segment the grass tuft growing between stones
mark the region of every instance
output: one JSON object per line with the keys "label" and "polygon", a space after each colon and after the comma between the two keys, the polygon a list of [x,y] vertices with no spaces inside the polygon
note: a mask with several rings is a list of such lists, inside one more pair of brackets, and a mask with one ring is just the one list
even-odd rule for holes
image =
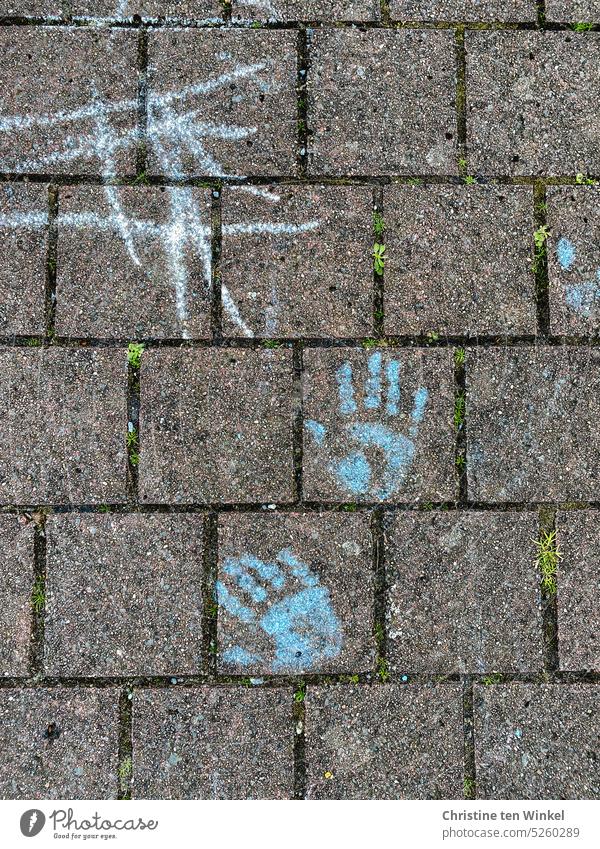
{"label": "grass tuft growing between stones", "polygon": [[555,596],[557,591],[557,586],[556,577],[558,562],[562,558],[556,539],[556,531],[544,531],[543,529],[539,540],[534,541],[538,549],[537,558],[537,563],[541,573],[541,586],[548,596]]}
{"label": "grass tuft growing between stones", "polygon": [[141,363],[142,354],[145,348],[144,344],[131,342],[128,346],[127,353],[127,360],[129,365],[136,369],[140,367]]}
{"label": "grass tuft growing between stones", "polygon": [[375,242],[373,248],[373,259],[374,271],[378,276],[382,276],[384,272],[385,262],[387,258],[386,253],[385,255],[386,246],[378,242]]}
{"label": "grass tuft growing between stones", "polygon": [[46,597],[45,594],[45,584],[43,576],[37,576],[33,588],[31,598],[31,604],[34,612],[38,614],[42,612],[45,606]]}
{"label": "grass tuft growing between stones", "polygon": [[543,224],[534,231],[533,237],[535,248],[534,260],[532,266],[532,270],[534,274],[537,274],[543,266],[547,253],[547,240],[551,234],[547,225]]}

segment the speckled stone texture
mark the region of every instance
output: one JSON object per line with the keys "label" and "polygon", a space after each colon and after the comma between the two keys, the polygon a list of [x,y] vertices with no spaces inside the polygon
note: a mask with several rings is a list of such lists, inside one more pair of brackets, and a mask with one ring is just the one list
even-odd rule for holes
{"label": "speckled stone texture", "polygon": [[[61,336],[104,338],[205,338],[210,335],[210,259],[204,255],[203,248],[210,254],[211,226],[211,202],[209,189],[124,187],[112,189],[123,214],[135,222],[130,228],[130,238],[126,241],[118,227],[110,226],[113,209],[105,188],[86,186],[61,188],[58,247],[56,332]],[[181,215],[188,226],[193,226],[199,234],[198,242],[187,237],[183,245],[176,244],[173,221]],[[95,220],[87,224],[91,210]]]}
{"label": "speckled stone texture", "polygon": [[[256,195],[241,189],[223,189],[222,214],[223,235],[220,269],[222,282],[235,302],[244,324],[258,337],[332,337],[345,338],[365,336],[372,332],[373,318],[372,219],[373,197],[371,188],[355,186],[273,186],[267,188],[268,195]],[[240,336],[240,326],[225,311],[223,316],[226,335]]]}
{"label": "speckled stone texture", "polygon": [[390,14],[394,20],[419,20],[481,22],[493,21],[512,22],[528,22],[536,20],[536,11],[535,0],[390,0]]}
{"label": "speckled stone texture", "polygon": [[[287,513],[278,515],[227,514],[220,517],[218,581],[218,669],[225,674],[287,674],[331,672],[346,673],[368,672],[374,668],[375,644],[373,635],[374,581],[372,554],[371,516],[367,513],[326,515]],[[243,612],[236,604],[236,599],[244,606]]]}
{"label": "speckled stone texture", "polygon": [[385,245],[388,259],[385,265],[385,331],[391,334],[416,335],[434,332],[456,335],[533,334],[536,330],[535,286],[532,271],[532,195],[530,187],[460,186],[396,186],[384,188]]}
{"label": "speckled stone texture", "polygon": [[291,351],[287,350],[180,349],[148,351],[143,355],[141,377],[142,394],[140,428],[140,491],[142,501],[161,503],[290,501],[293,496],[293,459],[292,440],[293,404]]}
{"label": "speckled stone texture", "polygon": [[31,597],[34,584],[34,537],[33,524],[12,515],[0,515],[0,543],[2,571],[2,586],[0,597],[0,676],[26,676],[29,670],[29,656],[32,627],[32,616]]}
{"label": "speckled stone texture", "polygon": [[293,749],[292,690],[255,690],[236,687],[201,688],[201,689],[139,690],[133,702],[133,797],[138,798],[196,799],[288,799],[293,795]]}
{"label": "speckled stone texture", "polygon": [[234,20],[288,21],[303,20],[310,21],[317,20],[368,21],[377,20],[380,16],[380,3],[376,0],[245,0],[232,0],[232,16]]}
{"label": "speckled stone texture", "polygon": [[600,35],[589,33],[578,34],[569,30],[565,32],[467,32],[465,36],[468,86],[467,107],[467,143],[470,169],[473,173],[518,175],[594,173],[600,171],[600,81],[596,73]]}
{"label": "speckled stone texture", "polygon": [[0,439],[0,503],[32,504],[45,503],[71,503],[82,504],[115,503],[125,501],[126,467],[125,435],[127,431],[126,390],[127,382],[125,350],[99,350],[44,348],[0,348],[0,418],[3,423]]}
{"label": "speckled stone texture", "polygon": [[197,515],[95,515],[50,516],[47,525],[47,568],[44,666],[46,674],[67,676],[158,675],[198,674],[202,671],[202,594],[203,518]]}
{"label": "speckled stone texture", "polygon": [[46,272],[48,193],[47,186],[3,183],[0,187],[0,336],[14,335],[42,334],[45,328],[44,299]]}
{"label": "speckled stone texture", "polygon": [[538,533],[538,519],[535,514],[485,511],[477,513],[398,513],[393,517],[386,538],[388,598],[388,655],[392,669],[403,672],[449,673],[454,672],[479,674],[496,670],[508,672],[539,672],[542,664],[542,640],[540,578],[535,562],[536,552],[534,541]]}
{"label": "speckled stone texture", "polygon": [[173,19],[185,22],[221,19],[223,14],[223,6],[216,0],[126,0],[122,2],[114,0],[63,0],[58,4],[62,9],[64,13],[69,13],[75,16],[103,17],[121,19],[130,19],[134,16],[153,19]]}
{"label": "speckled stone texture", "polygon": [[600,671],[600,641],[598,612],[600,606],[600,514],[596,510],[558,512],[556,521],[558,547],[562,556],[558,563],[557,594],[559,661],[562,670],[578,670]]}
{"label": "speckled stone texture", "polygon": [[600,227],[598,223],[600,210],[600,191],[595,187],[577,186],[573,187],[552,187],[548,189],[548,226],[551,233],[547,243],[551,332],[558,334],[590,336],[600,334]]}
{"label": "speckled stone texture", "polygon": [[454,34],[448,31],[370,30],[363,32],[347,29],[316,30],[310,38],[311,53],[308,87],[309,173],[314,175],[426,174],[454,174],[457,170],[455,150],[456,143]]}
{"label": "speckled stone texture", "polygon": [[171,177],[205,175],[268,175],[296,174],[297,123],[296,83],[297,79],[297,34],[292,31],[257,31],[191,30],[160,30],[149,34],[148,115],[149,173]]}
{"label": "speckled stone texture", "polygon": [[455,492],[454,456],[455,440],[452,421],[454,397],[451,355],[449,351],[371,350],[339,348],[306,350],[304,356],[303,392],[304,434],[304,496],[309,500],[338,501],[387,501],[402,502],[452,499]]}
{"label": "speckled stone texture", "polygon": [[600,2],[597,0],[546,0],[546,19],[549,21],[585,21],[594,22],[600,20]]}
{"label": "speckled stone texture", "polygon": [[352,799],[455,798],[462,795],[462,694],[458,685],[430,686],[411,685],[359,686],[309,687],[306,698],[306,722],[307,799]]}
{"label": "speckled stone texture", "polygon": [[0,763],[0,799],[109,799],[117,797],[118,717],[119,691],[115,688],[90,689],[66,688],[0,689],[0,748],[3,754]]}
{"label": "speckled stone texture", "polygon": [[598,770],[598,716],[600,709],[600,689],[595,685],[548,684],[513,684],[475,687],[475,730],[477,794],[482,799],[597,799],[600,792],[600,774]]}
{"label": "speckled stone texture", "polygon": [[467,461],[469,494],[473,500],[491,502],[583,500],[596,498],[600,478],[600,438],[596,425],[600,387],[600,353],[593,348],[528,348],[469,350],[467,354]]}
{"label": "speckled stone texture", "polygon": [[[0,160],[4,171],[39,173],[97,174],[106,177],[134,174],[137,139],[135,128],[137,109],[137,33],[126,30],[107,30],[59,27],[8,27],[0,31],[0,50],[3,60],[0,76],[0,101],[3,105],[0,127]],[[72,114],[71,120],[65,120],[65,114]]]}

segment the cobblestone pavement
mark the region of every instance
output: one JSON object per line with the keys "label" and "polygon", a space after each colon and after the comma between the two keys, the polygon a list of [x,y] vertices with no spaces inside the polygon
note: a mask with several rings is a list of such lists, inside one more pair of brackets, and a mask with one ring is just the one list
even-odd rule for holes
{"label": "cobblestone pavement", "polygon": [[3,577],[0,587],[0,797],[15,798],[596,798],[600,795],[600,348],[600,4],[595,0],[225,0],[0,0],[0,531]]}

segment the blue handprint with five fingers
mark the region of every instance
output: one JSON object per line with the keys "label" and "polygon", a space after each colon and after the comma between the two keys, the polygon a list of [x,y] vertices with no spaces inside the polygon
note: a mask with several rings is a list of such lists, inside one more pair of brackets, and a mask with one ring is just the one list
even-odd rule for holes
{"label": "blue handprint with five fingers", "polygon": [[[341,625],[333,609],[327,588],[320,584],[317,576],[288,549],[283,549],[276,554],[275,562],[266,562],[250,554],[225,559],[222,569],[222,578],[216,585],[218,603],[227,613],[247,626],[248,646],[235,645],[222,652],[223,662],[239,666],[268,665],[273,672],[298,672],[318,667],[319,663],[340,653],[343,641]],[[264,644],[265,635],[271,646],[271,658],[266,658],[257,652],[254,643]],[[235,583],[236,590],[229,589]]]}
{"label": "blue handprint with five fingers", "polygon": [[[376,351],[368,359],[368,376],[365,382],[361,413],[356,399],[351,362],[344,362],[336,372],[339,401],[339,412],[344,421],[344,426],[350,444],[357,447],[340,459],[331,460],[328,469],[342,489],[355,496],[370,495],[379,501],[388,498],[403,485],[415,455],[415,442],[428,400],[428,390],[424,387],[418,388],[414,395],[408,434],[399,433],[393,426],[393,420],[398,416],[401,399],[400,384],[400,363],[394,359],[388,360],[384,370],[382,354]],[[327,430],[324,425],[310,418],[304,425],[317,446],[326,448]],[[375,474],[365,452],[368,448],[380,452],[383,458],[383,467],[380,475]],[[390,423],[383,424],[379,421],[364,421],[371,411],[377,411],[378,417],[383,413]]]}
{"label": "blue handprint with five fingers", "polygon": [[[600,307],[600,268],[597,268],[595,278],[581,283],[569,284],[565,286],[565,299],[568,307],[574,312],[586,318],[590,318],[593,312]],[[563,271],[572,271],[576,257],[576,246],[568,239],[563,237],[558,240],[556,251],[558,261]]]}

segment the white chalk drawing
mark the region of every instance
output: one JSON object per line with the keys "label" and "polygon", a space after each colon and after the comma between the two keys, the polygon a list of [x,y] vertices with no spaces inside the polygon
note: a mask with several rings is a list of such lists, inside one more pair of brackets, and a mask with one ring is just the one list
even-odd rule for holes
{"label": "white chalk drawing", "polygon": [[[172,182],[184,180],[188,175],[184,166],[184,154],[193,160],[196,172],[215,177],[246,179],[245,175],[225,173],[223,166],[207,149],[206,140],[242,141],[257,133],[257,127],[212,122],[203,119],[201,108],[181,109],[188,97],[209,97],[216,91],[241,80],[257,85],[263,91],[270,86],[258,75],[268,69],[268,61],[252,64],[239,64],[229,71],[167,93],[147,92],[147,126],[144,140],[137,127],[116,127],[113,118],[138,110],[137,100],[128,99],[107,103],[92,86],[89,102],[72,110],[34,115],[0,115],[0,133],[18,133],[23,136],[30,130],[42,128],[51,140],[53,130],[66,127],[76,130],[58,141],[50,152],[32,159],[24,159],[17,164],[19,173],[51,171],[53,166],[88,161],[98,162],[108,214],[101,215],[93,211],[77,214],[59,214],[57,224],[59,228],[87,228],[97,231],[113,231],[122,240],[131,264],[142,266],[140,246],[144,240],[158,240],[166,259],[174,292],[175,309],[181,336],[187,338],[189,274],[187,252],[200,259],[207,291],[211,291],[211,227],[190,187],[171,185],[165,189],[168,214],[166,223],[143,220],[128,213],[122,203],[115,158],[121,150],[136,150],[143,141],[147,144],[162,175]],[[266,219],[227,224],[223,229],[223,234],[298,234],[319,227],[318,219],[299,224]],[[0,228],[45,228],[48,223],[46,212],[0,215]],[[222,308],[243,336],[255,335],[243,318],[226,285],[221,284]],[[273,205],[279,201],[277,193],[262,187],[239,185],[234,190],[250,192]],[[77,126],[82,120],[92,124],[92,130],[77,134]],[[274,334],[277,328],[276,316],[269,316],[269,327]],[[0,162],[2,171],[11,170],[6,162]]]}

